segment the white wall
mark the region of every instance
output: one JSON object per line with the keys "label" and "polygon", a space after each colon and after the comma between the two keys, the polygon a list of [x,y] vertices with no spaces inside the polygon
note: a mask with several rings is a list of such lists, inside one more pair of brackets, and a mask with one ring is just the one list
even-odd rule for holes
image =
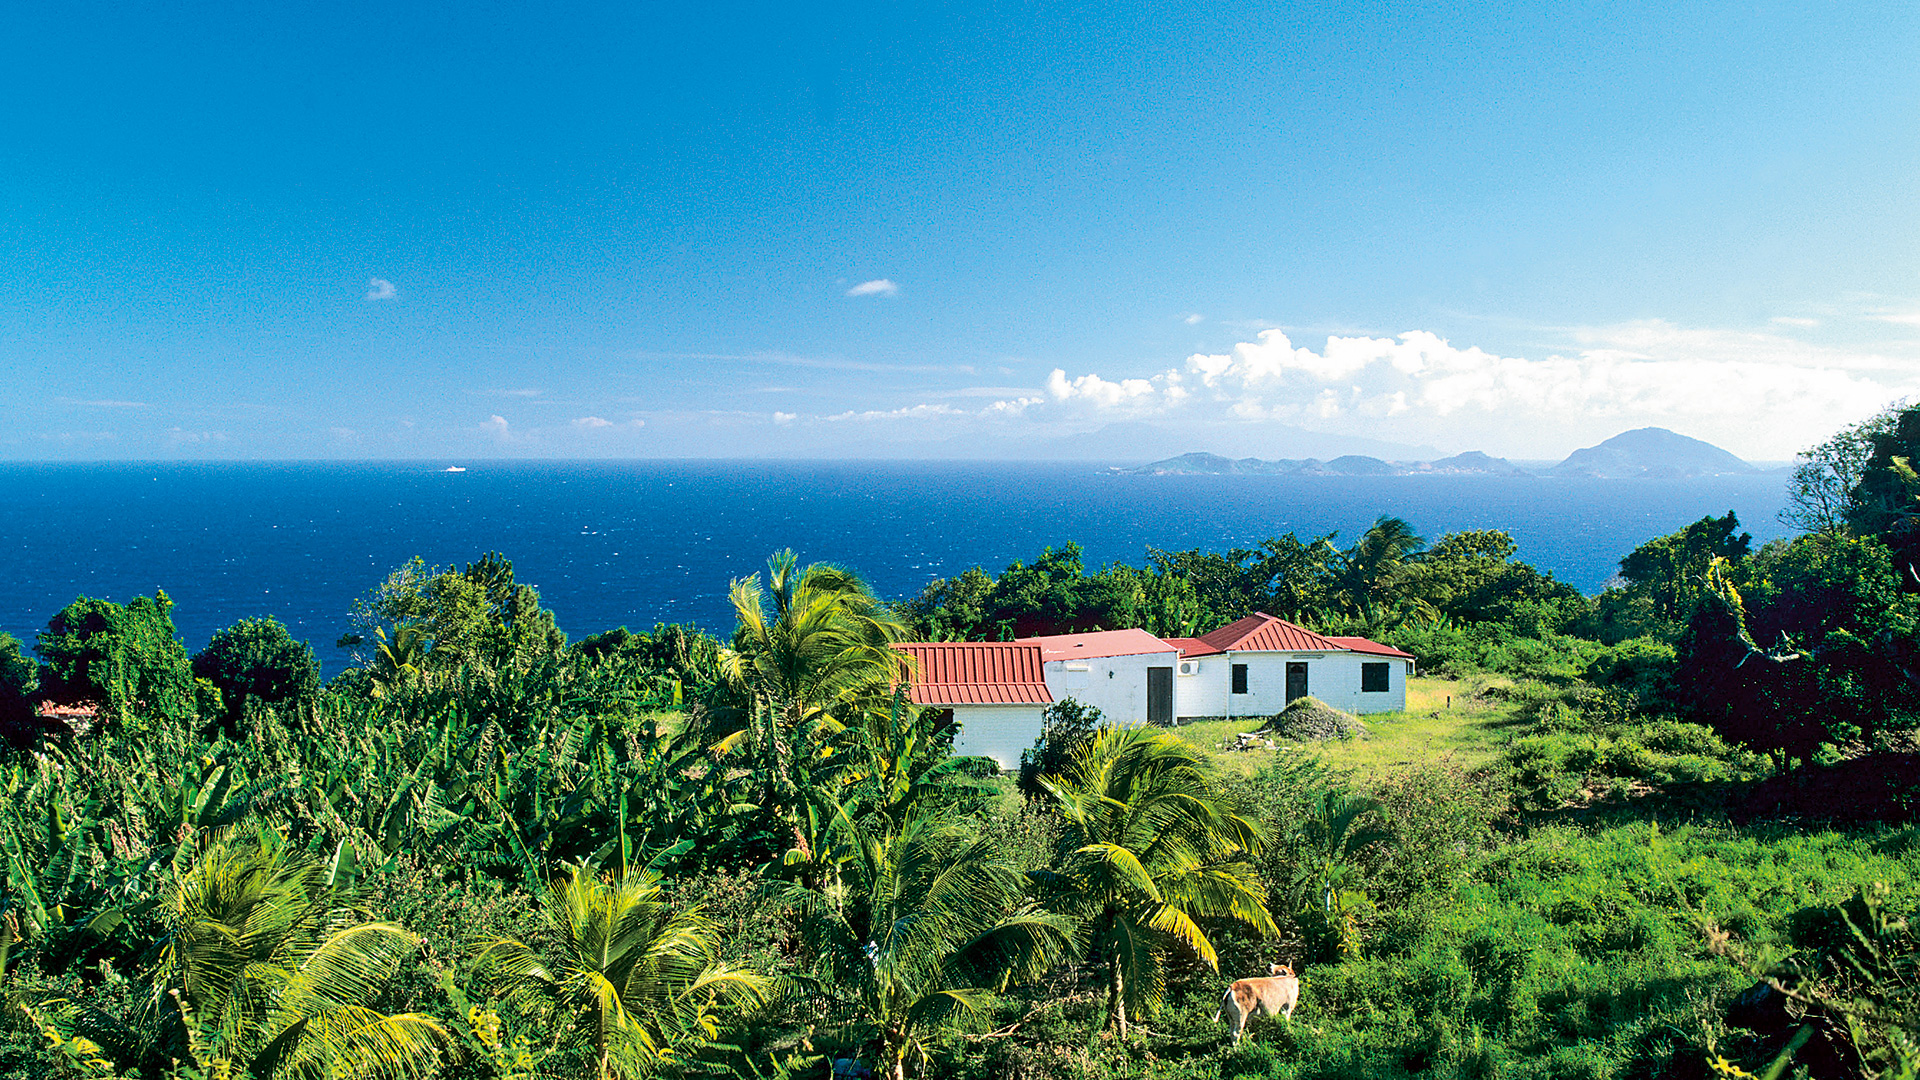
{"label": "white wall", "polygon": [[953,705],[952,709],[958,729],[955,734],[954,751],[956,755],[990,757],[1004,770],[1018,770],[1022,752],[1031,748],[1042,732],[1044,706],[1035,704],[1014,705]]}
{"label": "white wall", "polygon": [[[1349,653],[1238,652],[1225,654],[1233,662],[1248,665],[1248,693],[1231,695],[1231,716],[1268,716],[1278,712],[1286,706],[1286,669],[1288,662],[1305,662],[1308,666],[1308,694],[1332,706],[1356,714],[1405,710],[1407,663],[1404,659]],[[1360,691],[1362,663],[1388,663],[1388,691],[1365,693]],[[1220,673],[1220,686],[1230,687],[1230,671]]]}
{"label": "white wall", "polygon": [[[1113,657],[1091,657],[1074,660],[1054,660],[1044,663],[1044,678],[1049,691],[1056,701],[1069,697],[1099,709],[1107,723],[1145,723],[1147,719],[1147,667],[1177,667],[1178,652],[1171,649],[1166,652]],[[1179,678],[1175,674],[1175,714],[1179,715]]]}
{"label": "white wall", "polygon": [[1183,660],[1178,663],[1195,665],[1197,669],[1193,675],[1176,675],[1175,685],[1176,705],[1176,717],[1214,717],[1228,715],[1229,654],[1217,654]]}

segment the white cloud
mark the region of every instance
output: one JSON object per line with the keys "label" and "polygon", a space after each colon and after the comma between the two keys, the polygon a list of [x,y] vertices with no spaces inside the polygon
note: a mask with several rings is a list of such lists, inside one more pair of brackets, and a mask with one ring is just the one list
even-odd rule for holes
{"label": "white cloud", "polygon": [[797,418],[797,414],[788,412],[775,411],[772,415],[773,422],[777,425],[789,425]]}
{"label": "white cloud", "polygon": [[141,409],[149,407],[148,403],[128,400],[87,400],[62,397],[54,400],[61,404],[93,408],[122,409]]}
{"label": "white cloud", "polygon": [[379,278],[370,278],[369,283],[369,289],[365,298],[370,301],[380,301],[394,299],[397,294],[395,287],[390,281]]}
{"label": "white cloud", "polygon": [[588,416],[573,420],[572,424],[575,428],[583,430],[593,430],[614,427],[612,422],[597,416]]}
{"label": "white cloud", "polygon": [[502,443],[512,441],[515,436],[508,421],[502,416],[495,414],[479,425],[480,429]]}
{"label": "white cloud", "polygon": [[1187,315],[1183,318],[1183,322],[1187,325],[1196,325],[1204,321],[1204,316],[1197,313],[1192,313]]}
{"label": "white cloud", "polygon": [[1537,359],[1498,355],[1475,346],[1459,347],[1431,331],[1410,331],[1394,337],[1330,336],[1320,350],[1295,345],[1281,329],[1268,329],[1225,353],[1191,355],[1182,365],[1144,378],[1052,372],[1044,403],[1013,395],[990,406],[986,414],[1056,420],[1142,418],[1241,424],[1278,421],[1331,432],[1524,456],[1553,456],[1634,426],[1666,426],[1718,443],[1751,458],[1780,460],[1898,398],[1920,393],[1920,350],[1904,344],[1873,349],[1842,349],[1789,336],[1788,330],[1811,330],[1794,322],[1757,330],[1694,329],[1656,319],[1567,331],[1575,347]]}
{"label": "white cloud", "polygon": [[921,404],[889,410],[849,411],[821,418],[830,422],[870,422],[903,419],[921,420],[946,417],[958,417],[972,415],[964,411],[944,404]]}
{"label": "white cloud", "polygon": [[1820,326],[1820,320],[1812,318],[1787,316],[1776,316],[1769,319],[1770,323],[1778,325],[1799,328],[1814,328]]}
{"label": "white cloud", "polygon": [[1069,381],[1064,370],[1056,368],[1050,373],[1046,386],[1048,392],[1056,401],[1083,400],[1107,409],[1123,409],[1136,404],[1149,405],[1153,402],[1156,391],[1152,382],[1145,379],[1125,379],[1117,381],[1108,381],[1095,374],[1084,375]]}
{"label": "white cloud", "polygon": [[167,433],[167,440],[171,445],[182,446],[203,445],[227,442],[229,437],[226,433],[217,431],[190,431],[176,426],[169,429]]}
{"label": "white cloud", "polygon": [[848,289],[845,295],[849,297],[881,296],[890,297],[898,295],[900,288],[896,283],[888,279],[883,278],[866,281],[855,285]]}

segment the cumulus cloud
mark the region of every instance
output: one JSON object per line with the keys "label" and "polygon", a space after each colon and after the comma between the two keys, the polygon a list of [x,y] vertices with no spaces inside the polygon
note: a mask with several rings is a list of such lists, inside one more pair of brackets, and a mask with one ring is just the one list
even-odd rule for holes
{"label": "cumulus cloud", "polygon": [[1656,319],[1568,331],[1576,347],[1535,359],[1502,355],[1472,345],[1458,346],[1431,331],[1410,331],[1393,337],[1329,336],[1319,350],[1297,344],[1281,329],[1269,329],[1221,354],[1196,353],[1177,366],[1143,378],[1054,370],[1047,380],[1045,402],[1016,395],[993,403],[986,415],[1094,419],[1159,419],[1235,423],[1282,422],[1330,432],[1544,457],[1566,452],[1568,440],[1598,439],[1632,426],[1671,426],[1752,457],[1780,459],[1898,398],[1920,392],[1920,370],[1914,348],[1842,349],[1789,336],[1801,323],[1778,321],[1761,330],[1694,329]]}
{"label": "cumulus cloud", "polygon": [[380,301],[393,299],[397,296],[397,292],[392,282],[379,278],[370,278],[366,299],[370,301]]}
{"label": "cumulus cloud", "polygon": [[1162,432],[1193,438],[1193,446],[1259,447],[1279,433],[1274,425],[1454,451],[1476,449],[1515,458],[1552,458],[1634,427],[1661,426],[1716,443],[1750,460],[1782,460],[1896,400],[1920,398],[1920,336],[1906,331],[1899,314],[1914,308],[1876,300],[1873,309],[1818,311],[1820,319],[1783,316],[1740,328],[1698,328],[1658,319],[1595,326],[1522,328],[1523,334],[1555,345],[1510,349],[1453,340],[1427,329],[1387,336],[1341,334],[1295,342],[1285,327],[1248,326],[1248,339],[1222,352],[1203,352],[1145,371],[1052,369],[1039,387],[977,386],[923,393],[896,408],[867,406],[826,416],[773,412],[774,426],[909,424],[919,438],[977,431],[998,438],[1056,438],[1090,432],[1115,421],[1143,422]]}
{"label": "cumulus cloud", "polygon": [[482,431],[500,442],[509,442],[514,438],[514,434],[508,421],[502,416],[495,414],[479,425]]}
{"label": "cumulus cloud", "polygon": [[587,416],[573,420],[572,424],[575,428],[583,430],[594,430],[614,427],[612,422],[597,416]]}
{"label": "cumulus cloud", "polygon": [[1064,370],[1055,368],[1051,373],[1046,384],[1047,391],[1056,401],[1083,400],[1108,409],[1127,409],[1131,407],[1151,408],[1160,403],[1156,398],[1156,388],[1152,381],[1144,379],[1125,379],[1117,381],[1108,381],[1095,374],[1088,374],[1069,381]]}
{"label": "cumulus cloud", "polygon": [[849,297],[860,297],[873,296],[890,297],[898,295],[900,288],[896,283],[888,279],[883,278],[866,281],[855,285],[848,289],[845,295]]}

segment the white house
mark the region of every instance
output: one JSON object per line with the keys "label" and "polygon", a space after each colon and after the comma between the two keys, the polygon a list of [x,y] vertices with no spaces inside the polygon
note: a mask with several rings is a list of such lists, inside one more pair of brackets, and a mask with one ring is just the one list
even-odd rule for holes
{"label": "white house", "polygon": [[1139,629],[1036,637],[1009,643],[905,643],[894,646],[915,658],[909,697],[915,704],[948,710],[958,728],[954,746],[958,754],[989,757],[1010,770],[1041,735],[1046,707],[1069,697],[1099,709],[1107,722],[1164,725],[1198,720],[1271,716],[1297,697],[1309,695],[1355,714],[1404,710],[1407,679],[1415,672],[1412,655],[1359,637],[1327,637],[1259,612],[1197,638],[1162,639]]}
{"label": "white house", "polygon": [[1257,613],[1197,638],[1171,639],[1180,652],[1179,674],[1176,678],[1176,712],[1180,721],[1273,715],[1297,697],[1311,695],[1335,707],[1358,714],[1404,710],[1407,679],[1414,671],[1412,655],[1359,637],[1330,638],[1263,612]]}
{"label": "white house", "polygon": [[1011,643],[905,643],[894,646],[914,658],[914,675],[908,689],[909,699],[918,705],[948,710],[957,729],[953,746],[957,755],[991,757],[1004,770],[1018,767],[1022,751],[1032,747],[1043,729],[1043,712],[1052,702],[1042,671],[1042,651],[1038,645]]}
{"label": "white house", "polygon": [[1175,672],[1179,654],[1176,646],[1143,630],[1131,629],[1028,638],[1019,642],[1041,648],[1047,688],[1055,700],[1070,698],[1099,709],[1106,721],[1118,723],[1169,725],[1176,717]]}

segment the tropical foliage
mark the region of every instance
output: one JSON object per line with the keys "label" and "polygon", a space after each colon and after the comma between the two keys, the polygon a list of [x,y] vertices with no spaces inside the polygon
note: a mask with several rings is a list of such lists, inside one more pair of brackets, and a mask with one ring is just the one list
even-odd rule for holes
{"label": "tropical foliage", "polygon": [[1265,906],[1265,890],[1248,861],[1263,839],[1257,824],[1236,812],[1211,783],[1204,753],[1170,733],[1138,728],[1106,728],[1080,748],[1064,771],[1038,780],[1063,817],[1060,858],[1054,867],[1034,874],[1049,902],[1073,914],[1080,921],[1082,952],[1105,973],[1109,1021],[1125,1040],[1130,1018],[1159,1006],[1165,994],[1165,963],[1177,943],[1210,967],[1218,968],[1217,951],[1198,920],[1229,917],[1268,935],[1279,933]]}
{"label": "tropical foliage", "polygon": [[[1164,552],[1092,569],[1072,544],[993,574],[975,568],[892,606],[848,570],[775,554],[765,573],[731,583],[737,624],[726,639],[668,624],[568,640],[502,555],[452,568],[407,563],[356,604],[343,639],[354,663],[321,684],[311,649],[273,620],[242,620],[189,659],[161,593],[123,603],[82,597],[52,617],[31,655],[0,634],[0,719],[17,748],[0,757],[0,1057],[4,1075],[177,1078],[848,1076],[1003,1078],[1469,1076],[1913,1076],[1920,1053],[1915,943],[1920,636],[1920,413],[1898,409],[1809,452],[1799,477],[1807,534],[1755,548],[1733,514],[1710,516],[1625,554],[1615,586],[1588,598],[1521,561],[1511,536],[1485,529],[1423,540],[1410,522],[1383,517],[1356,538],[1281,536],[1244,550]],[[1070,699],[1055,705],[1018,781],[955,752],[949,718],[908,701],[907,636],[976,639],[1129,625],[1184,636],[1257,610],[1401,645],[1501,724],[1487,765],[1472,769],[1439,756],[1349,776],[1309,749],[1282,747],[1258,770],[1169,731],[1115,725]],[[1225,981],[1278,961],[1304,971],[1300,1013],[1231,1049],[1211,1022]]]}

